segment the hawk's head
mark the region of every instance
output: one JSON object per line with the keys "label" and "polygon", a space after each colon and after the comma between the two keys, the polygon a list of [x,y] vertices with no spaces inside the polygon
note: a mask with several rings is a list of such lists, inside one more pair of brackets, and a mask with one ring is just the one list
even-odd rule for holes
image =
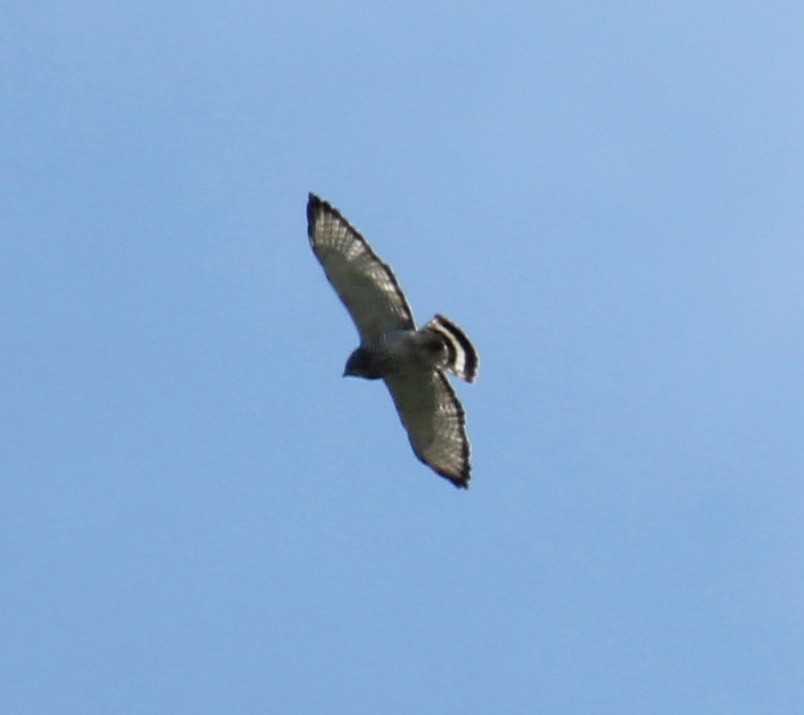
{"label": "hawk's head", "polygon": [[344,371],[343,376],[352,376],[361,377],[367,379],[379,379],[381,375],[376,365],[376,361],[372,359],[372,354],[363,347],[358,347],[350,356],[347,361]]}

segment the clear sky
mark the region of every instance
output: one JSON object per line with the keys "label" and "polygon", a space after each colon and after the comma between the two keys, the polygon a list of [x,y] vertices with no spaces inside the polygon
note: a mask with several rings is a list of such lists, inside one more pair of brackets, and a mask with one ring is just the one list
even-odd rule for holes
{"label": "clear sky", "polygon": [[[804,711],[804,383],[804,51],[804,9],[800,2],[554,3],[35,3],[9,1],[0,8],[0,481],[0,709],[5,713],[335,712],[340,713],[751,713]],[[340,377],[357,334],[308,247],[304,208],[310,189],[340,208],[394,268],[419,322],[441,311],[467,330],[482,355],[478,383],[457,386],[468,413],[474,465],[471,489],[460,492],[415,460],[383,385]]]}

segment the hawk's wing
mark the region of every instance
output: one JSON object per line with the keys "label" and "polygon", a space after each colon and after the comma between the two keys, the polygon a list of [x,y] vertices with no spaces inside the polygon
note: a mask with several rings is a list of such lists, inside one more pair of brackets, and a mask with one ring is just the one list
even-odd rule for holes
{"label": "hawk's wing", "polygon": [[417,457],[440,475],[450,480],[457,487],[467,488],[470,475],[470,445],[465,430],[465,416],[463,408],[447,378],[441,371],[405,371],[384,378],[393,399],[402,422],[408,434],[411,445]]}
{"label": "hawk's wing", "polygon": [[412,313],[391,268],[379,258],[358,231],[354,229],[342,215],[329,204],[310,193],[307,206],[308,234],[312,248],[323,267],[328,278],[353,318],[363,343],[391,330],[415,328]]}

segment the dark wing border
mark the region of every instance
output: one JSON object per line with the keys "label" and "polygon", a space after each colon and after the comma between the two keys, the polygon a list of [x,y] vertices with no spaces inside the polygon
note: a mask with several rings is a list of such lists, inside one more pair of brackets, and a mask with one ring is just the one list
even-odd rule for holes
{"label": "dark wing border", "polygon": [[[468,488],[471,470],[471,446],[466,430],[466,415],[465,410],[455,390],[444,373],[439,370],[435,370],[429,373],[404,373],[386,376],[384,380],[394,402],[400,419],[408,435],[410,444],[416,457],[439,475],[452,482],[454,486],[464,489]],[[460,455],[458,469],[451,469],[439,465],[436,455],[428,455],[429,449],[437,443],[427,440],[422,444],[416,443],[424,439],[435,440],[439,434],[437,430],[422,432],[416,420],[417,415],[422,415],[424,410],[430,411],[426,429],[436,424],[444,400],[448,400],[452,413],[446,417],[455,421],[453,426],[456,430],[459,441]]]}
{"label": "dark wing border", "polygon": [[[316,215],[318,211],[322,211],[332,214],[345,225],[347,229],[362,246],[371,259],[382,272],[396,293],[403,313],[400,317],[407,324],[400,326],[404,329],[415,329],[413,314],[403,291],[392,269],[376,253],[364,237],[349,221],[345,216],[328,202],[310,192],[306,210],[308,230],[308,238],[312,249],[322,266],[325,262],[319,252],[314,231]],[[342,301],[348,306],[345,296],[341,295],[338,287],[334,286]]]}
{"label": "dark wing border", "polygon": [[452,401],[455,408],[459,426],[459,432],[461,440],[462,468],[459,474],[452,474],[434,467],[430,464],[425,462],[441,476],[449,480],[458,488],[468,489],[471,472],[471,445],[466,430],[466,416],[465,409],[450,381],[442,371],[436,371],[436,378],[441,382],[444,389]]}

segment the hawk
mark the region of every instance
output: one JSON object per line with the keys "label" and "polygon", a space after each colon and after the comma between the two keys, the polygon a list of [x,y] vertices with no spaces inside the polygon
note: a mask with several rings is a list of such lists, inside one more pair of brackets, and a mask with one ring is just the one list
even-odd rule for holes
{"label": "hawk", "polygon": [[308,234],[312,249],[324,269],[325,274],[353,319],[360,337],[360,346],[350,354],[343,375],[374,379],[383,379],[391,395],[414,452],[419,459],[459,488],[467,488],[470,477],[470,444],[465,431],[465,412],[445,374],[449,372],[470,383],[474,381],[478,367],[478,356],[474,347],[462,330],[444,316],[437,315],[421,329],[416,328],[410,307],[391,268],[380,259],[360,233],[332,205],[309,193],[307,208]]}

